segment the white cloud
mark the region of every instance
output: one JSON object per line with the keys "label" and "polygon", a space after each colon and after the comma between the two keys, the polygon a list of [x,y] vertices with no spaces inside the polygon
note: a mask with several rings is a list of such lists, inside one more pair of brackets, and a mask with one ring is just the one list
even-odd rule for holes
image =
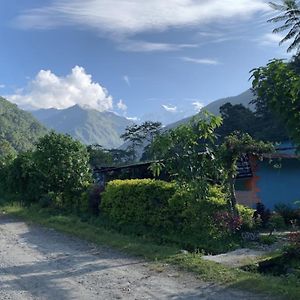
{"label": "white cloud", "polygon": [[204,58],[200,59],[198,58],[184,57],[180,57],[180,59],[186,62],[188,62],[198,64],[214,65],[218,65],[220,63],[217,60]]}
{"label": "white cloud", "polygon": [[185,48],[195,48],[199,45],[193,44],[185,44],[159,43],[142,41],[130,40],[125,40],[127,41],[122,40],[119,45],[119,49],[123,51],[136,52],[155,52],[162,51],[160,52],[167,51],[177,51],[181,50]]}
{"label": "white cloud", "polygon": [[162,106],[167,112],[176,113],[177,111],[177,107],[176,106],[166,105],[162,105]]}
{"label": "white cloud", "polygon": [[279,42],[285,37],[283,35],[271,33],[265,33],[259,40],[260,44],[263,45],[274,45],[278,46]]}
{"label": "white cloud", "polygon": [[128,86],[130,87],[131,86],[130,79],[128,75],[124,75],[123,78],[123,79]]}
{"label": "white cloud", "polygon": [[191,104],[194,106],[194,110],[197,112],[198,112],[205,106],[202,102],[198,101],[196,101]]}
{"label": "white cloud", "polygon": [[117,108],[120,110],[125,111],[127,110],[127,106],[123,101],[121,98],[117,104]]}
{"label": "white cloud", "polygon": [[86,106],[101,111],[111,110],[113,107],[113,101],[107,90],[98,83],[92,81],[92,76],[85,72],[84,68],[77,66],[75,66],[69,75],[60,77],[56,75],[49,70],[41,70],[32,81],[29,82],[26,88],[17,90],[15,94],[6,96],[9,100],[24,108],[31,108],[35,109],[44,108],[52,108],[62,109],[70,107],[77,104],[84,107]]}
{"label": "white cloud", "polygon": [[268,11],[270,8],[265,0],[172,0],[153,0],[149,1],[133,0],[65,0],[54,0],[50,6],[46,6],[26,11],[15,20],[19,27],[33,29],[44,29],[53,28],[65,25],[71,26],[75,25],[95,29],[101,33],[110,34],[114,36],[131,36],[142,32],[157,31],[161,31],[173,28],[192,26],[220,22],[235,19],[248,17],[259,11]]}
{"label": "white cloud", "polygon": [[136,117],[126,117],[126,119],[134,122],[140,121],[140,118]]}

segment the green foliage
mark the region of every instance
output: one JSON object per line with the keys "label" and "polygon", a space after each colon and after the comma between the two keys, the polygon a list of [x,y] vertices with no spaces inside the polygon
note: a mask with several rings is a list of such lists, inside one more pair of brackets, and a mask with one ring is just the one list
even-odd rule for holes
{"label": "green foliage", "polygon": [[237,131],[251,135],[254,139],[273,142],[280,142],[285,141],[289,139],[285,127],[279,119],[275,117],[273,113],[264,105],[256,105],[256,111],[252,111],[241,104],[234,105],[227,103],[220,107],[220,111],[223,121],[222,126],[216,130],[216,132],[222,140],[227,136]]}
{"label": "green foliage", "polygon": [[127,127],[125,130],[125,133],[121,135],[121,138],[125,140],[124,141],[129,143],[128,146],[127,151],[130,151],[132,154],[132,161],[136,160],[137,156],[137,148],[144,146],[142,145],[148,143],[152,143],[155,137],[159,135],[162,126],[163,125],[159,122],[146,121],[140,125],[135,124]]}
{"label": "green foliage", "polygon": [[90,145],[86,147],[90,158],[89,161],[90,165],[93,167],[99,167],[108,166],[112,166],[113,162],[113,160],[112,156],[109,151],[105,149],[100,145]]}
{"label": "green foliage", "polygon": [[254,210],[246,206],[238,204],[237,207],[238,212],[240,217],[241,217],[242,221],[242,229],[246,230],[250,230],[253,228],[254,224],[253,216]]}
{"label": "green foliage", "polygon": [[300,107],[300,76],[296,73],[291,65],[283,62],[282,60],[273,60],[264,67],[257,68],[252,71],[252,76],[253,80],[252,85],[254,90],[257,95],[256,105],[265,105],[277,115],[285,125],[290,136],[296,145],[300,146],[300,113],[299,115]]}
{"label": "green foliage", "polygon": [[167,171],[180,185],[185,186],[193,187],[197,197],[205,199],[209,189],[209,183],[213,180],[220,177],[221,167],[215,156],[216,147],[215,142],[216,140],[215,129],[220,126],[222,121],[220,117],[213,116],[205,112],[201,119],[195,118],[188,124],[182,125],[157,137],[152,144],[150,150],[153,158],[159,159],[163,159]]}
{"label": "green foliage", "polygon": [[276,214],[272,214],[268,222],[268,227],[272,229],[272,230],[276,229],[275,230],[285,229],[286,228],[286,224],[284,219],[282,215],[278,214],[274,213]]}
{"label": "green foliage", "polygon": [[0,140],[8,142],[17,152],[26,151],[32,149],[36,141],[42,136],[46,134],[46,130],[40,123],[35,120],[31,114],[20,109],[15,105],[4,99],[5,98],[0,97]]}
{"label": "green foliage", "polygon": [[296,220],[299,222],[300,220],[300,212],[292,207],[283,203],[279,203],[275,205],[274,209],[276,213],[280,215],[283,219],[285,223],[285,224],[290,226],[292,222]]}
{"label": "green foliage", "polygon": [[188,250],[203,249],[209,252],[217,252],[234,247],[235,243],[231,233],[225,232],[219,229],[215,222],[214,217],[215,213],[227,210],[227,204],[224,195],[218,187],[210,188],[208,197],[204,200],[197,199],[191,189],[187,186],[184,188],[179,188],[173,183],[169,183],[157,180],[143,179],[145,180],[118,180],[109,182],[103,195],[100,209],[103,217],[107,218],[114,228],[128,233],[151,237],[161,242],[170,242],[175,243]]}
{"label": "green foliage", "polygon": [[40,196],[43,192],[40,182],[41,179],[38,167],[35,160],[35,153],[30,151],[19,154],[18,157],[9,165],[7,173],[7,181],[6,179],[7,190],[9,194],[14,196],[15,199],[19,199],[22,203],[27,204],[38,201]]}
{"label": "green foliage", "polygon": [[274,244],[277,240],[277,237],[273,235],[262,235],[264,236],[260,236],[259,241],[261,243],[266,245],[270,245]]}
{"label": "green foliage", "polygon": [[266,153],[271,153],[275,150],[272,144],[254,140],[249,134],[235,132],[225,138],[224,142],[220,148],[220,154],[226,174],[227,184],[229,189],[230,197],[230,203],[231,209],[234,213],[238,213],[236,206],[237,203],[235,193],[235,179],[237,175],[237,163],[239,159],[243,156],[248,155],[254,155],[260,157]]}
{"label": "green foliage", "polygon": [[47,192],[53,192],[57,195],[62,195],[62,205],[64,206],[68,205],[73,206],[74,197],[79,196],[89,185],[91,181],[91,173],[89,167],[89,157],[85,146],[78,141],[73,140],[70,136],[51,132],[39,140],[36,146],[35,157],[35,162],[38,167],[40,179],[40,184],[43,191]]}
{"label": "green foliage", "polygon": [[140,180],[117,180],[109,182],[103,195],[100,210],[105,215],[114,223],[118,226],[129,225],[133,226],[133,228],[143,228],[143,232],[148,230],[157,232],[168,226],[168,218],[166,217],[168,206],[168,199],[175,193],[175,188],[174,184],[169,183],[157,180],[146,179]]}

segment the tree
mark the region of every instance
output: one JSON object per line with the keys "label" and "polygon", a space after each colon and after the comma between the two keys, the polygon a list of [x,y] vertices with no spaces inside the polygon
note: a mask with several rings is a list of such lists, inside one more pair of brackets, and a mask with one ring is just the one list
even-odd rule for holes
{"label": "tree", "polygon": [[220,111],[223,121],[222,126],[216,131],[219,136],[221,141],[227,136],[236,131],[243,133],[248,133],[254,138],[258,140],[268,141],[275,142],[280,142],[285,141],[289,139],[287,134],[286,129],[279,118],[275,116],[273,112],[263,103],[257,102],[256,104],[256,98],[251,102],[254,103],[257,110],[253,111],[245,107],[241,104],[234,105],[227,103],[220,107]]}
{"label": "tree", "polygon": [[120,136],[125,142],[129,142],[128,150],[133,153],[132,158],[132,160],[135,160],[137,156],[136,152],[138,147],[142,147],[143,145],[151,143],[154,139],[160,132],[162,126],[163,125],[159,122],[146,121],[140,125],[135,124],[127,127],[125,130],[125,133]]}
{"label": "tree", "polygon": [[40,139],[36,146],[35,156],[35,160],[39,170],[40,180],[42,188],[45,192],[52,192],[62,197],[62,205],[67,205],[66,201],[69,200],[71,206],[76,195],[79,199],[79,196],[84,189],[88,186],[91,181],[91,172],[89,166],[89,156],[86,147],[79,142],[74,140],[70,136],[51,132]]}
{"label": "tree", "polygon": [[233,214],[237,216],[238,212],[236,206],[237,202],[235,192],[235,181],[237,174],[237,163],[240,158],[246,155],[254,155],[260,157],[266,153],[273,153],[274,149],[272,144],[254,140],[249,134],[235,132],[225,138],[224,142],[220,148],[220,153],[224,168],[227,174],[227,182],[229,190],[230,198],[230,207]]}
{"label": "tree", "polygon": [[272,60],[264,67],[257,68],[252,71],[252,76],[253,80],[252,85],[254,91],[257,96],[255,103],[260,106],[267,106],[277,117],[281,119],[294,143],[300,148],[300,76],[294,71],[293,66],[280,60]]}
{"label": "tree", "polygon": [[36,164],[34,156],[34,152],[28,151],[19,154],[15,160],[10,164],[7,174],[6,187],[9,194],[13,196],[22,203],[28,204],[39,200],[43,192],[40,179],[39,169]]}
{"label": "tree", "polygon": [[91,145],[87,146],[87,150],[90,158],[89,162],[92,167],[99,167],[108,166],[112,166],[113,162],[113,159],[111,154],[109,150],[105,149],[100,145],[94,144],[96,145]]}
{"label": "tree", "polygon": [[282,4],[278,4],[276,3],[270,2],[270,6],[275,10],[281,13],[281,15],[274,17],[267,21],[271,22],[275,22],[275,23],[284,21],[284,24],[274,29],[272,33],[279,33],[283,31],[290,30],[287,34],[280,42],[280,44],[293,39],[292,44],[288,47],[287,51],[290,52],[296,48],[299,54],[300,46],[300,11],[299,2],[295,0],[282,0]]}
{"label": "tree", "polygon": [[152,144],[150,149],[152,156],[164,161],[166,170],[180,185],[190,187],[195,193],[197,199],[205,199],[212,181],[220,176],[221,168],[215,155],[216,149],[216,138],[215,129],[220,126],[222,121],[220,117],[213,116],[205,113],[201,118],[195,118],[188,124],[184,124],[157,137]]}
{"label": "tree", "polygon": [[13,161],[17,155],[17,153],[15,149],[13,148],[9,142],[3,139],[0,139],[0,168],[1,168]]}
{"label": "tree", "polygon": [[222,117],[223,121],[222,126],[215,131],[220,135],[221,139],[224,139],[228,135],[238,130],[245,133],[253,134],[256,130],[256,119],[254,113],[248,108],[247,108],[241,104],[233,105],[231,103],[227,103],[220,107],[220,113]]}

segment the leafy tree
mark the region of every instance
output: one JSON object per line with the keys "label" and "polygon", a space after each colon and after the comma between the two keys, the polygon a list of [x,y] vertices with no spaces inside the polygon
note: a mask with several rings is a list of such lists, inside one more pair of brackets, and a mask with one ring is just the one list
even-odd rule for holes
{"label": "leafy tree", "polygon": [[254,114],[252,111],[241,104],[233,105],[231,103],[227,103],[220,107],[220,113],[222,117],[223,121],[222,125],[215,131],[220,135],[222,139],[228,135],[238,130],[242,132],[247,133],[253,135],[256,129],[256,119]]}
{"label": "leafy tree", "polygon": [[254,155],[260,157],[266,153],[270,153],[274,151],[273,145],[272,144],[254,140],[249,134],[235,132],[225,138],[224,142],[220,148],[221,159],[225,170],[227,174],[227,182],[229,190],[230,196],[230,206],[233,213],[236,214],[238,213],[236,206],[237,202],[235,192],[235,181],[237,174],[237,163],[240,158],[246,155]]}
{"label": "leafy tree", "polygon": [[73,205],[72,200],[76,195],[78,197],[83,190],[88,186],[91,181],[91,174],[89,166],[89,156],[86,147],[78,141],[73,140],[70,136],[51,132],[40,139],[36,146],[35,159],[37,165],[39,169],[40,179],[42,189],[47,192],[52,192],[62,197],[62,203],[65,207],[67,199],[71,201],[70,205]]}
{"label": "leafy tree", "polygon": [[14,149],[8,141],[1,139],[0,140],[0,168],[1,168],[13,161],[17,154],[16,150]]}
{"label": "leafy tree", "polygon": [[113,159],[111,154],[109,150],[104,149],[101,145],[90,145],[86,147],[89,154],[90,160],[89,159],[90,164],[92,167],[96,167],[111,166],[113,163]]}
{"label": "leafy tree", "polygon": [[270,19],[269,22],[275,22],[275,23],[284,21],[284,24],[279,27],[274,29],[272,33],[279,33],[283,31],[289,30],[287,34],[280,42],[280,44],[293,39],[291,44],[286,51],[290,52],[296,48],[298,53],[300,49],[300,12],[299,1],[293,0],[282,0],[282,4],[278,4],[276,3],[270,2],[270,6],[275,10],[281,13],[281,15],[275,17]]}
{"label": "leafy tree", "polygon": [[273,112],[263,103],[256,103],[256,98],[251,102],[254,103],[256,107],[256,111],[253,111],[245,107],[241,104],[233,105],[229,103],[224,104],[220,109],[220,112],[223,120],[223,124],[216,131],[222,141],[227,135],[229,135],[236,131],[243,133],[248,133],[256,139],[265,141],[280,142],[285,141],[289,139],[287,134],[286,129],[279,118],[275,116]]}
{"label": "leafy tree", "polygon": [[6,179],[7,189],[8,193],[13,196],[17,199],[22,203],[28,204],[39,200],[39,199],[43,193],[40,183],[40,176],[38,167],[36,164],[34,156],[34,152],[28,151],[29,152],[20,153],[17,158],[13,161],[9,167],[7,174],[7,181]]}
{"label": "leafy tree", "polygon": [[254,92],[257,96],[256,105],[261,106],[266,106],[280,119],[287,129],[289,135],[296,144],[300,147],[300,77],[294,70],[292,65],[286,63],[281,60],[272,60],[264,67],[257,68],[252,71],[252,76],[253,80],[252,84]]}
{"label": "leafy tree", "polygon": [[118,166],[129,163],[131,160],[133,155],[131,151],[127,150],[117,149],[111,149],[107,151],[111,154],[113,165]]}
{"label": "leafy tree", "polygon": [[136,152],[137,148],[142,146],[146,143],[151,143],[161,130],[162,124],[159,122],[146,121],[140,125],[135,124],[127,127],[124,134],[121,135],[121,137],[125,142],[129,142],[128,150],[133,154],[132,156],[132,160],[135,160],[137,156]]}
{"label": "leafy tree", "polygon": [[[216,148],[215,146],[216,138],[215,129],[220,126],[222,121],[220,117],[206,114],[200,119],[194,119],[188,124],[184,124],[157,137],[151,145],[151,150],[153,157],[164,160],[165,167],[169,174],[180,184],[184,186],[188,186],[194,190],[198,199],[204,199],[207,195],[210,183],[214,179],[219,177],[221,170],[215,155]],[[154,170],[156,166],[152,168]]]}

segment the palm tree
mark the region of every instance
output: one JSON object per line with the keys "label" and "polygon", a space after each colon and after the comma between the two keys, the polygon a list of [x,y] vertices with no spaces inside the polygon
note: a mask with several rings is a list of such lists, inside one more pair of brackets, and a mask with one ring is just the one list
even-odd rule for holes
{"label": "palm tree", "polygon": [[273,33],[279,33],[289,29],[289,31],[286,36],[280,41],[280,45],[285,42],[289,40],[293,40],[292,44],[288,47],[287,52],[291,52],[292,50],[297,49],[297,55],[300,51],[300,10],[299,1],[293,0],[282,0],[283,4],[278,4],[271,2],[269,3],[271,7],[275,10],[280,12],[280,15],[270,19],[268,22],[272,22],[276,23],[278,22],[285,21],[283,25],[273,30]]}

